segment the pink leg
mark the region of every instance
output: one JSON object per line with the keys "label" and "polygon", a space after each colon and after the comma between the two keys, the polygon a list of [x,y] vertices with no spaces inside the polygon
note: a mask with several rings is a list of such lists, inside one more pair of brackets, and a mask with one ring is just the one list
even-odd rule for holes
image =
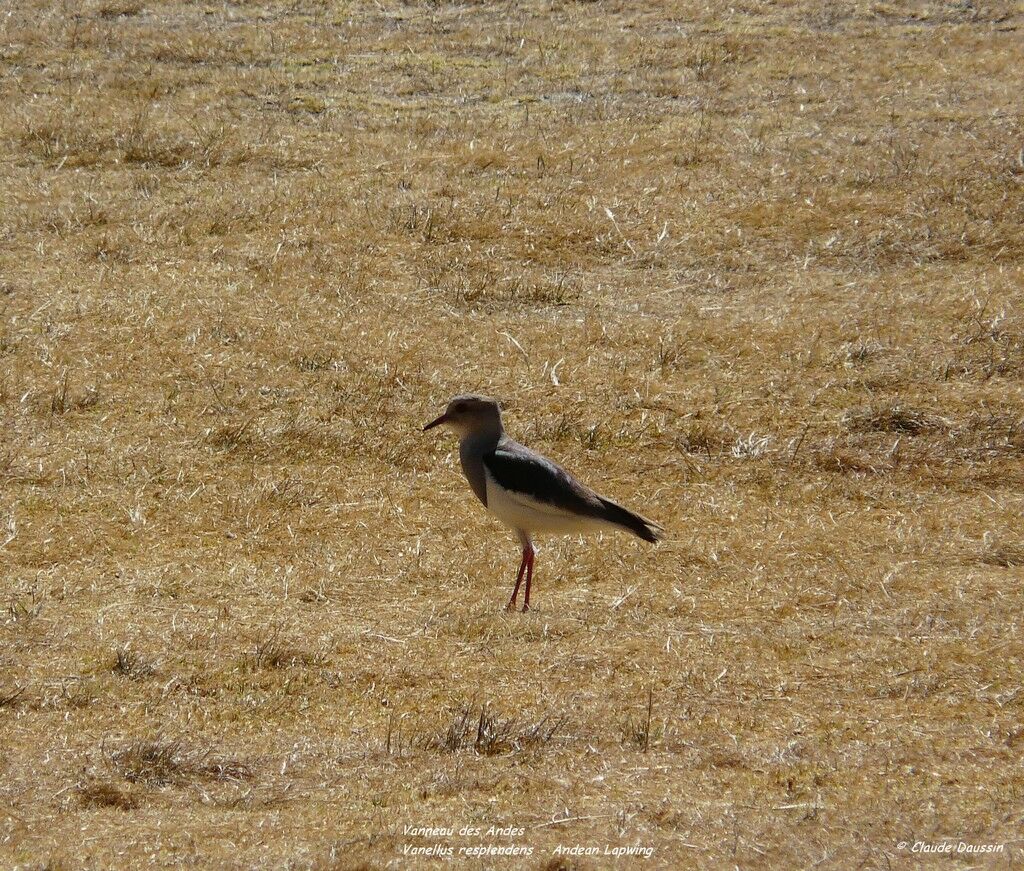
{"label": "pink leg", "polygon": [[527,557],[526,570],[526,582],[524,596],[523,613],[529,610],[530,593],[534,568],[535,552],[531,544],[526,552],[524,552],[524,557]]}
{"label": "pink leg", "polygon": [[522,580],[527,569],[528,562],[527,557],[527,552],[524,548],[522,559],[519,569],[513,592],[510,600],[505,609],[509,611],[515,610],[517,597]]}
{"label": "pink leg", "polygon": [[516,530],[522,546],[522,559],[512,596],[507,606],[507,610],[515,610],[519,588],[525,576],[526,582],[523,611],[529,610],[529,598],[532,579],[535,551],[531,539],[525,531]]}

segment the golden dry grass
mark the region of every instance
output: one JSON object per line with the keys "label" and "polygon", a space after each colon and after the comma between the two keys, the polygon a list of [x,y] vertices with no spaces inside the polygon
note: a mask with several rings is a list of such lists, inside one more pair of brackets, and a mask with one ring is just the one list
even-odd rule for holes
{"label": "golden dry grass", "polygon": [[[530,857],[464,861],[473,867],[637,867],[639,859],[557,859],[557,844],[652,845],[648,867],[1009,867],[1023,852],[1024,479],[1024,179],[1020,3],[510,4],[43,2],[16,1],[0,12],[2,245],[0,249],[0,585],[0,865],[25,867],[262,866],[298,869],[436,866],[403,854],[405,825],[522,827],[523,836],[448,840],[529,845]],[[475,504],[459,474],[451,438],[418,431],[452,394],[471,388],[502,397],[512,433],[668,527],[670,540],[656,550],[624,537],[550,542],[539,555],[534,614],[502,612],[518,560],[513,540]],[[996,857],[918,857],[898,844],[948,840],[1005,845]]]}

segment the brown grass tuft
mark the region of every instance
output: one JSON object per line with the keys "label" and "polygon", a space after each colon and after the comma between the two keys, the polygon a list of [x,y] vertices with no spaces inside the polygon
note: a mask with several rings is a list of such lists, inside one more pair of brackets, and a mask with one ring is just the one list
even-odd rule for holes
{"label": "brown grass tuft", "polygon": [[281,628],[278,626],[271,629],[254,643],[251,653],[244,658],[244,665],[250,670],[269,669],[286,669],[300,666],[307,667],[323,665],[324,659],[322,654],[291,645],[281,639]]}
{"label": "brown grass tuft", "polygon": [[918,435],[925,432],[944,430],[950,428],[950,422],[936,415],[923,410],[905,407],[899,404],[893,404],[880,407],[851,411],[844,418],[845,425],[853,432],[879,432]]}
{"label": "brown grass tuft", "polygon": [[79,786],[77,791],[79,800],[84,807],[95,808],[113,808],[125,811],[133,810],[139,806],[138,798],[115,784],[102,781],[96,781]]}
{"label": "brown grass tuft", "polygon": [[159,786],[174,785],[179,786],[198,781],[210,780],[243,781],[253,778],[253,771],[249,765],[238,760],[214,757],[209,752],[190,748],[180,741],[158,736],[148,739],[137,739],[109,754],[109,760],[115,770],[128,781]]}
{"label": "brown grass tuft", "polygon": [[543,871],[591,871],[593,864],[585,860],[579,860],[561,856],[556,856],[542,862],[539,868]]}
{"label": "brown grass tuft", "polygon": [[25,693],[24,688],[19,688],[12,690],[0,690],[0,709],[14,707]]}
{"label": "brown grass tuft", "polygon": [[980,556],[980,561],[984,564],[1003,568],[1024,567],[1024,543],[1018,542],[1007,542],[998,544],[990,544],[983,549]]}
{"label": "brown grass tuft", "polygon": [[470,749],[476,754],[488,756],[521,752],[542,747],[552,741],[558,731],[564,727],[565,719],[546,716],[534,722],[521,721],[511,718],[503,718],[492,713],[484,706],[465,704],[455,710],[450,723],[443,732],[424,736],[418,743],[422,748],[454,753]]}
{"label": "brown grass tuft", "polygon": [[648,690],[645,710],[639,717],[631,718],[626,724],[623,731],[628,743],[633,745],[642,752],[647,753],[650,748],[652,740],[656,740],[659,736],[659,729],[653,721],[654,701],[653,690]]}
{"label": "brown grass tuft", "polygon": [[141,680],[154,675],[156,671],[155,665],[142,657],[128,646],[116,650],[111,670],[118,675],[133,680]]}

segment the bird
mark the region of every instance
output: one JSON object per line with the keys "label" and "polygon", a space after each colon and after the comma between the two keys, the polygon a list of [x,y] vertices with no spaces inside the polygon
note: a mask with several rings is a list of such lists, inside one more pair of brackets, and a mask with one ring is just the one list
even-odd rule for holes
{"label": "bird", "polygon": [[525,577],[523,612],[530,610],[530,596],[536,551],[532,536],[545,533],[572,534],[607,529],[625,530],[650,543],[656,543],[665,536],[663,527],[602,496],[580,482],[557,463],[513,440],[504,431],[500,403],[491,397],[475,394],[461,394],[451,399],[443,413],[422,428],[424,432],[445,425],[459,436],[459,453],[462,469],[474,494],[489,512],[516,533],[522,548],[522,558],[507,610],[515,610],[520,587]]}

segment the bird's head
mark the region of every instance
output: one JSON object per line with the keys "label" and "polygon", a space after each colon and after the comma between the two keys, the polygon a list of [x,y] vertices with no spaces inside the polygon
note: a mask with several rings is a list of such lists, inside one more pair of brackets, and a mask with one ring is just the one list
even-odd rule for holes
{"label": "bird's head", "polygon": [[467,394],[454,397],[449,403],[444,413],[424,427],[426,431],[443,424],[449,426],[461,437],[474,434],[501,430],[501,417],[500,406],[497,400],[482,395]]}

